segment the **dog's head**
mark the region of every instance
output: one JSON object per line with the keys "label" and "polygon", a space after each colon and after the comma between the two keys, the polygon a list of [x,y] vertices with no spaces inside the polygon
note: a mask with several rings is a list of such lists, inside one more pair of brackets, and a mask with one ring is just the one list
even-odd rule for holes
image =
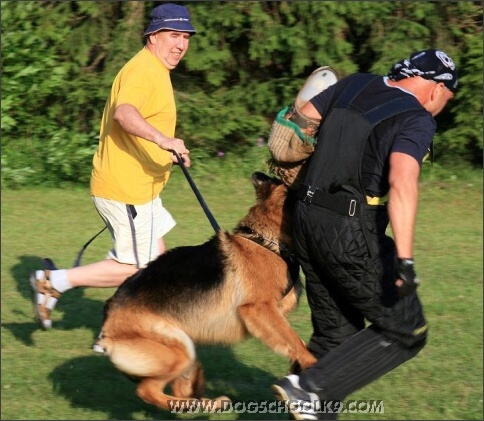
{"label": "dog's head", "polygon": [[262,201],[269,197],[273,189],[278,186],[284,183],[277,178],[271,177],[261,172],[254,172],[252,175],[252,182],[254,186],[256,193],[256,197],[258,201]]}
{"label": "dog's head", "polygon": [[296,197],[292,190],[289,189],[279,178],[271,177],[261,172],[256,172],[252,174],[252,182],[255,188],[257,202],[262,204],[267,202],[274,201],[277,208],[283,202],[284,212],[290,212],[292,217],[293,209],[296,201]]}
{"label": "dog's head", "polygon": [[244,225],[267,238],[271,238],[287,245],[291,244],[292,219],[295,200],[292,194],[288,194],[288,188],[280,179],[269,176],[261,172],[255,172],[252,176],[252,182],[255,189],[256,199],[256,204],[251,207],[247,215],[240,223]]}

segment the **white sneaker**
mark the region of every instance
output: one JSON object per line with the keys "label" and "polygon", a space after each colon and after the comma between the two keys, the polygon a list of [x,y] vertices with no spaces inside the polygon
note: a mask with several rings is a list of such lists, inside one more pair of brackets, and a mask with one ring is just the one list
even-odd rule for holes
{"label": "white sneaker", "polygon": [[299,376],[292,374],[278,381],[272,386],[272,390],[278,400],[285,402],[286,406],[294,419],[299,420],[318,420],[320,411],[320,397],[316,394],[302,389],[299,384]]}

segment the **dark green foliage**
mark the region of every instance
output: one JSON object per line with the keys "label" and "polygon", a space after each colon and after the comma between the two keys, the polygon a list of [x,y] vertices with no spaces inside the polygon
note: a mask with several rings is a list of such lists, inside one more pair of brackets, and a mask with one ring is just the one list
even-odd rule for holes
{"label": "dark green foliage", "polygon": [[[272,120],[279,109],[291,103],[304,81],[314,69],[322,65],[331,65],[343,76],[356,71],[368,71],[385,74],[392,63],[419,49],[434,47],[445,50],[457,62],[461,77],[461,88],[448,108],[438,117],[439,131],[436,137],[436,155],[439,162],[462,161],[471,164],[482,164],[482,6],[478,1],[430,2],[253,1],[242,2],[202,1],[182,3],[189,8],[198,34],[192,38],[189,53],[172,75],[179,111],[177,136],[185,139],[191,150],[208,159],[216,156],[218,151],[242,154],[260,137],[267,138]],[[2,47],[2,182],[11,186],[27,184],[58,184],[65,181],[88,183],[92,156],[96,146],[101,115],[112,80],[120,67],[142,47],[142,37],[152,6],[160,2],[116,1],[10,1],[1,3]]]}

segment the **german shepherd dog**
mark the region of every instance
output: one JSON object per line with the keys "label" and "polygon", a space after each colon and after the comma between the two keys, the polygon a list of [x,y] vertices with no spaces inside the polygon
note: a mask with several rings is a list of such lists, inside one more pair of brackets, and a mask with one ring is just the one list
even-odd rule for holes
{"label": "german shepherd dog", "polygon": [[[253,173],[252,180],[256,194],[256,203],[231,233],[221,230],[204,244],[173,248],[127,279],[106,303],[100,344],[116,368],[138,382],[137,395],[146,402],[169,411],[169,400],[180,402],[198,399],[211,402],[212,408],[220,407],[227,398],[222,396],[212,400],[201,397],[204,380],[202,368],[196,357],[195,344],[234,344],[252,335],[262,341],[272,350],[305,368],[317,361],[289,324],[285,316],[297,306],[302,287],[298,274],[299,266],[290,274],[291,223],[292,213],[295,200],[281,181],[261,173]],[[170,384],[172,396],[165,393],[165,388]]]}

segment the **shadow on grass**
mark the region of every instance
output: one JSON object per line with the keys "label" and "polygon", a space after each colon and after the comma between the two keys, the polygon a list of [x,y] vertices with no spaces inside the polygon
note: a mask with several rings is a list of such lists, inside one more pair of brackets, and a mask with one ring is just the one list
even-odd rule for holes
{"label": "shadow on grass", "polygon": [[[73,407],[106,413],[106,419],[153,419],[157,420],[182,419],[210,419],[211,415],[206,413],[177,414],[162,410],[143,401],[136,396],[136,384],[129,380],[112,365],[108,358],[100,356],[74,358],[56,368],[49,376],[53,384],[54,391],[70,401]],[[204,396],[212,398],[222,395],[229,396],[234,402],[260,402],[266,400],[275,401],[270,391],[270,385],[276,380],[274,376],[267,372],[258,368],[249,367],[237,360],[229,347],[216,346],[210,347],[206,346],[199,349],[198,356],[204,368],[206,383]],[[288,419],[287,414],[277,414],[257,413],[251,412],[227,413],[228,419]],[[219,420],[221,415],[215,415]]]}
{"label": "shadow on grass", "polygon": [[[61,330],[68,330],[82,328],[87,328],[93,331],[93,340],[98,334],[102,323],[104,302],[97,300],[90,299],[85,297],[83,288],[76,288],[66,292],[59,301],[54,311],[63,313],[62,319],[58,321],[54,319],[55,328]],[[31,306],[19,309],[13,311],[23,317],[31,317],[34,322],[22,323],[2,323],[2,326],[12,332],[16,339],[29,346],[33,344],[32,333],[41,328],[35,321],[35,315],[33,307],[34,303],[33,293],[29,283],[29,276],[32,271],[42,268],[42,259],[37,256],[20,256],[18,264],[14,265],[11,269],[12,275],[17,285],[17,290],[21,296],[32,303]]]}
{"label": "shadow on grass", "polygon": [[[221,419],[222,414],[214,415],[200,413],[180,415],[161,410],[142,401],[135,393],[136,385],[115,369],[109,360],[105,357],[95,355],[87,357],[80,357],[71,359],[54,369],[49,376],[55,392],[69,400],[73,407],[106,413],[106,419],[209,419],[214,418]],[[244,404],[268,401],[275,402],[270,387],[276,379],[272,374],[257,367],[247,366],[235,357],[231,347],[215,346],[198,346],[197,351],[198,357],[203,366],[206,380],[205,396],[211,398],[223,395],[230,397],[234,402],[243,404],[237,408],[244,408]],[[85,298],[84,289],[80,288],[67,291],[57,305],[55,310],[63,313],[61,320],[54,320],[55,329],[66,330],[85,328],[92,330],[94,339],[98,334],[101,326],[104,302]],[[6,323],[1,325],[11,331],[15,338],[28,346],[34,345],[33,335],[40,327],[34,320],[32,292],[28,280],[30,272],[42,267],[41,258],[37,256],[21,256],[18,263],[11,269],[19,294],[32,303],[30,307],[17,310],[18,314],[25,318],[32,318],[32,322],[22,323]],[[228,419],[283,419],[288,419],[288,414],[243,412],[227,413]],[[256,362],[260,355],[249,355]]]}

